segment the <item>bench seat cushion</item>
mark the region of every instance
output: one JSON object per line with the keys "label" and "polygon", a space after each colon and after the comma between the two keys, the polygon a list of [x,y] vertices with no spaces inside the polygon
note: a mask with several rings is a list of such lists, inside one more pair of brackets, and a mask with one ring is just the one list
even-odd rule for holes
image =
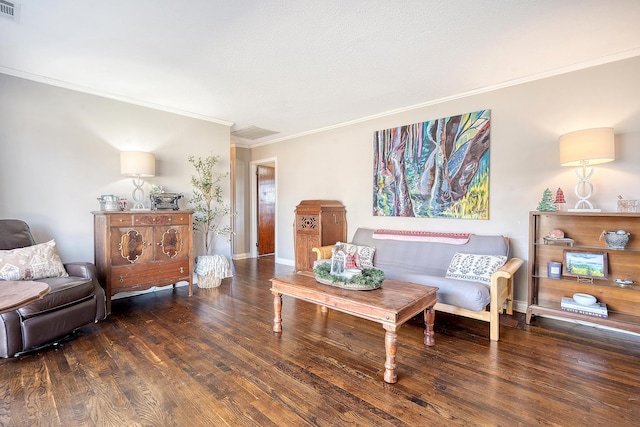
{"label": "bench seat cushion", "polygon": [[470,281],[418,274],[406,273],[397,273],[388,278],[431,286],[439,288],[436,295],[438,302],[474,311],[482,311],[490,302],[490,286],[478,282]]}
{"label": "bench seat cushion", "polygon": [[482,235],[471,235],[468,242],[460,245],[444,243],[373,239],[374,229],[358,228],[351,243],[361,246],[369,246],[375,248],[374,266],[382,270],[390,277],[396,273],[411,273],[445,277],[450,263],[455,253],[461,252],[467,254],[508,256],[509,250],[509,243],[503,236],[495,235],[488,236]]}

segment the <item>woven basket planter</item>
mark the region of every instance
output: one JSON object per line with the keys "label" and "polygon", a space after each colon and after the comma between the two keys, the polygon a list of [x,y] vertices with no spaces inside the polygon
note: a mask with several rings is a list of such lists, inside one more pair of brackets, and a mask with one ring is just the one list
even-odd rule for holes
{"label": "woven basket planter", "polygon": [[197,274],[198,279],[197,284],[199,288],[214,288],[220,286],[222,282],[222,278],[216,277],[214,272],[204,275]]}
{"label": "woven basket planter", "polygon": [[220,286],[223,278],[228,277],[229,269],[229,264],[226,258],[221,255],[198,256],[195,270],[198,280],[197,284],[199,288],[214,288]]}

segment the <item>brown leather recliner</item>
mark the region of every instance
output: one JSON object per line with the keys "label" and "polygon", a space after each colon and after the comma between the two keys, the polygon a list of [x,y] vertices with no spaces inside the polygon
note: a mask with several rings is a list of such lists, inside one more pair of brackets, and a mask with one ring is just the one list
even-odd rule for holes
{"label": "brown leather recliner", "polygon": [[[36,280],[48,283],[52,290],[43,298],[17,310],[0,315],[0,357],[12,357],[19,353],[39,347],[66,336],[82,326],[105,319],[106,315],[105,294],[97,279],[95,265],[87,262],[65,263],[64,265],[69,277],[55,277]],[[0,224],[0,250],[9,250],[31,246],[36,244],[31,234],[29,227],[24,221],[12,219],[1,219]]]}

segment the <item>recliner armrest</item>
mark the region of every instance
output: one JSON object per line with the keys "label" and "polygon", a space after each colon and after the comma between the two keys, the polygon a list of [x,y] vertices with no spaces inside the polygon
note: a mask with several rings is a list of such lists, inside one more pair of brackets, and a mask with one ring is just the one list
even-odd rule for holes
{"label": "recliner armrest", "polygon": [[96,267],[93,263],[85,262],[73,262],[71,263],[65,263],[64,265],[67,272],[70,276],[74,276],[81,277],[89,279],[93,279],[97,277]]}

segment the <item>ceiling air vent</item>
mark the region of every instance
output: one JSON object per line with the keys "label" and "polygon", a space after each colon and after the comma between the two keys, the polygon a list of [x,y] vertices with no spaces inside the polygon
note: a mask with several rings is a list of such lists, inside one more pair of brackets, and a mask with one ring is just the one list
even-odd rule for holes
{"label": "ceiling air vent", "polygon": [[10,2],[5,0],[0,0],[0,16],[2,16],[13,20],[18,21],[20,9],[20,5],[15,3]]}
{"label": "ceiling air vent", "polygon": [[249,127],[241,129],[231,132],[231,135],[236,137],[245,139],[254,140],[258,139],[275,134],[280,133],[278,132],[265,129],[254,126],[249,126]]}

